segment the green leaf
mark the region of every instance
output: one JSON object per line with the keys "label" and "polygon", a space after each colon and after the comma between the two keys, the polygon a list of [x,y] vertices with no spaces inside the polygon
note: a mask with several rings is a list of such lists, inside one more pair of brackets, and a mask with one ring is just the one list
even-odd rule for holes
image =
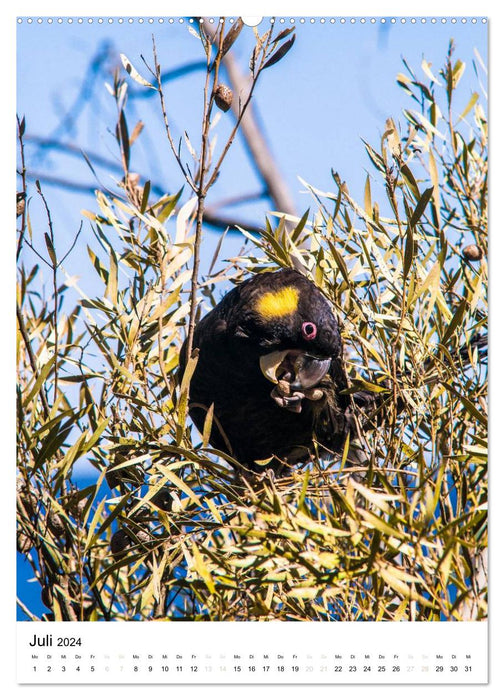
{"label": "green leaf", "polygon": [[450,339],[457,329],[461,324],[464,319],[467,308],[468,303],[466,299],[462,299],[462,300],[456,309],[448,326],[440,342],[441,345],[447,345]]}
{"label": "green leaf", "polygon": [[151,187],[151,181],[147,180],[145,183],[143,190],[142,197],[142,201],[140,207],[140,211],[143,215],[144,214],[148,205],[148,201]]}
{"label": "green leaf", "polygon": [[124,158],[124,164],[126,169],[129,169],[130,155],[130,141],[128,131],[127,123],[125,115],[124,110],[121,109],[119,117],[119,121],[117,127],[117,132],[118,140],[121,145],[122,150]]}
{"label": "green leaf", "polygon": [[53,366],[55,361],[55,356],[53,355],[48,361],[41,369],[32,388],[28,394],[23,400],[23,405],[25,408],[28,407],[33,398],[39,393]]}
{"label": "green leaf", "polygon": [[50,237],[47,233],[44,234],[45,238],[45,241],[47,250],[53,267],[55,268],[58,266],[57,263],[57,259],[56,254],[53,243]]}
{"label": "green leaf", "polygon": [[409,225],[412,228],[414,228],[420,219],[425,210],[426,207],[431,198],[434,188],[435,187],[430,187],[425,190],[422,194],[418,200],[417,204],[413,213],[410,218]]}
{"label": "green leaf", "polygon": [[369,157],[375,166],[380,172],[385,173],[386,169],[385,163],[383,159],[367,142],[363,140],[364,145],[367,153]]}
{"label": "green leaf", "polygon": [[420,199],[420,192],[415,178],[409,167],[405,163],[400,167],[400,171],[404,179],[410,190],[413,194],[416,200],[419,201]]}
{"label": "green leaf", "polygon": [[202,441],[204,449],[208,446],[213,423],[214,411],[214,403],[212,403],[209,408],[206,414],[204,424],[202,436]]}

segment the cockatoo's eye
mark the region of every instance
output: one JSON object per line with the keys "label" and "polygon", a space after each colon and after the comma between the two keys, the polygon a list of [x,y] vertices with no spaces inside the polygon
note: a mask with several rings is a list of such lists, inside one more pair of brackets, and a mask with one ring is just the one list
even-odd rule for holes
{"label": "cockatoo's eye", "polygon": [[309,340],[314,340],[317,335],[317,328],[315,324],[310,322],[306,322],[302,324],[302,334],[304,339]]}

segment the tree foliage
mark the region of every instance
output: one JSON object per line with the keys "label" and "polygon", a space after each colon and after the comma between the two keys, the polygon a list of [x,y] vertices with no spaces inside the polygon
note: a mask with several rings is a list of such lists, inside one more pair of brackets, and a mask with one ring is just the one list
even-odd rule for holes
{"label": "tree foliage", "polygon": [[[379,142],[362,142],[371,162],[361,193],[352,193],[335,171],[333,192],[324,192],[305,182],[314,203],[302,217],[277,212],[266,220],[261,234],[242,231],[249,244],[242,256],[222,262],[217,244],[210,271],[203,275],[195,263],[203,231],[204,195],[225,163],[210,147],[219,61],[240,37],[237,27],[228,34],[199,32],[207,62],[202,153],[185,136],[178,142],[165,115],[166,133],[181,167],[181,191],[153,198],[147,172],[141,177],[129,171],[129,155],[142,130],[127,123],[127,97],[130,80],[164,97],[157,64],[147,80],[123,57],[128,79],[118,76],[109,90],[119,109],[115,134],[124,169],[121,198],[99,188],[94,212],[86,212],[96,243],[86,251],[98,284],[90,296],[79,288],[50,223],[50,207],[39,184],[33,194],[46,204],[49,232],[41,236],[31,230],[29,206],[20,207],[18,289],[18,548],[31,564],[47,610],[42,619],[71,620],[399,620],[482,619],[486,618],[487,371],[479,341],[487,324],[487,123],[481,97],[472,93],[460,109],[464,67],[450,44],[446,62],[437,72],[425,62],[419,76],[406,64],[398,79],[409,107],[388,121]],[[386,422],[362,436],[367,462],[360,468],[347,463],[347,454],[322,462],[314,448],[313,461],[284,478],[247,483],[208,443],[210,424],[200,436],[188,421],[190,364],[180,382],[177,357],[191,323],[215,304],[222,289],[252,273],[289,266],[302,270],[329,298],[342,321],[352,392],[364,387],[384,396]],[[286,56],[295,36],[287,31],[260,36],[250,62],[254,77]],[[39,265],[27,269],[22,255],[28,245],[51,272],[52,288],[41,286]],[[84,487],[72,476],[76,464],[91,466],[97,478]],[[19,120],[20,178],[25,192],[23,140],[24,122]],[[75,307],[65,303],[70,289],[80,295]],[[187,168],[181,143],[195,161]],[[25,616],[35,617],[20,600]]]}

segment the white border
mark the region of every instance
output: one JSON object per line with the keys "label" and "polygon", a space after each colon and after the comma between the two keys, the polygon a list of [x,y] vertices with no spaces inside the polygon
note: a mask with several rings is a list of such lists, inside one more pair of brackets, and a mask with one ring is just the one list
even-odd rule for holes
{"label": "white border", "polygon": [[[494,0],[461,0],[442,3],[426,0],[419,6],[407,6],[403,1],[377,3],[355,0],[349,4],[352,13],[348,14],[346,5],[312,0],[304,6],[298,2],[211,2],[169,3],[156,0],[144,5],[127,0],[112,2],[90,0],[77,6],[61,0],[42,3],[33,1],[22,1],[2,12],[0,51],[3,91],[9,98],[3,109],[3,159],[1,196],[4,204],[3,233],[3,256],[9,263],[14,260],[14,246],[9,237],[15,226],[13,200],[16,181],[8,176],[15,168],[14,110],[15,80],[15,16],[154,16],[163,16],[210,15],[312,16],[399,17],[414,15],[418,12],[427,17],[489,17],[490,44],[491,210],[491,307],[498,309],[491,325],[491,356],[495,358],[491,366],[491,508],[490,512],[492,553],[490,565],[491,591],[490,642],[490,685],[477,687],[465,686],[380,686],[362,690],[375,698],[424,697],[428,693],[436,697],[473,698],[483,696],[497,697],[497,691],[504,689],[504,665],[501,658],[504,621],[502,587],[502,527],[499,516],[502,511],[501,499],[504,493],[504,468],[500,446],[495,444],[501,430],[504,362],[500,359],[504,342],[499,326],[502,288],[497,280],[503,277],[501,269],[504,259],[504,227],[500,210],[502,178],[503,139],[501,126],[502,102],[503,30],[502,11]],[[5,671],[1,683],[10,698],[67,698],[88,698],[91,692],[107,698],[110,690],[87,686],[22,687],[15,684],[15,624],[14,614],[15,586],[13,564],[15,560],[14,515],[14,421],[8,406],[2,417],[3,489],[4,501],[1,511],[6,576],[0,582],[4,606],[1,660]],[[184,699],[207,697],[212,698],[256,698],[258,693],[265,698],[278,697],[279,689],[269,686],[222,686],[207,688],[185,686],[178,689],[150,687],[149,693],[183,694]],[[14,337],[7,333],[9,346],[1,348],[1,368],[6,391],[2,394],[14,402],[13,380],[15,376]],[[4,304],[2,317],[5,327],[12,329],[14,321],[4,312],[13,308],[13,269],[2,270],[0,296]],[[334,686],[317,686],[317,698],[335,698],[340,690]],[[286,691],[292,700],[306,698],[307,686],[290,686]],[[118,690],[123,698],[139,698],[140,686],[121,686]],[[310,9],[309,15],[298,10]]]}

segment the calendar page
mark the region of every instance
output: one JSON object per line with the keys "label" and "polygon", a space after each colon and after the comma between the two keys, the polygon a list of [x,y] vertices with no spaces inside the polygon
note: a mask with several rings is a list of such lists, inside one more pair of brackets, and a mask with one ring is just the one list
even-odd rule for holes
{"label": "calendar page", "polygon": [[488,680],[487,428],[488,338],[488,20],[475,16],[57,16],[19,16],[17,22],[17,482],[17,680],[19,684],[486,684]]}

